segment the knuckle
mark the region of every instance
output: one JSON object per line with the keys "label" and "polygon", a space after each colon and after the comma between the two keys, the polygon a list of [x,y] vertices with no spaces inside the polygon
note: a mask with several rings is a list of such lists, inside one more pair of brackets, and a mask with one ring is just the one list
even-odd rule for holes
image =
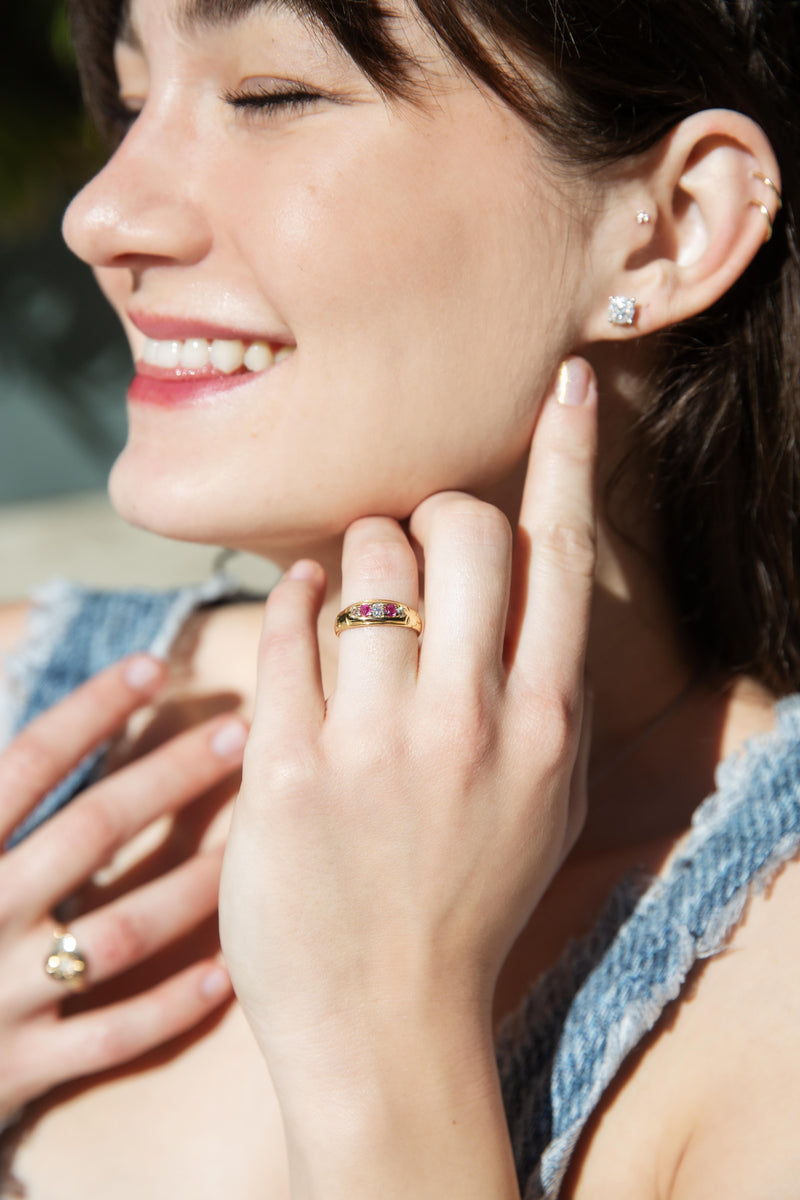
{"label": "knuckle", "polygon": [[580,704],[576,697],[559,693],[543,694],[539,692],[531,696],[527,711],[527,724],[526,735],[537,748],[537,755],[544,764],[548,763],[555,767],[560,767],[566,758],[572,756],[580,729]]}
{"label": "knuckle", "polygon": [[114,974],[146,957],[148,942],[141,924],[129,914],[116,913],[108,914],[93,940],[92,955],[100,965],[104,975]]}
{"label": "knuckle", "polygon": [[283,620],[277,620],[265,625],[261,638],[260,651],[260,659],[270,662],[272,671],[279,671],[282,663],[290,664],[296,659],[297,651],[297,631],[295,627],[289,625]]}
{"label": "knuckle", "polygon": [[[271,752],[268,756],[257,763],[258,795],[267,794],[272,802],[282,804],[303,803],[319,793],[319,769],[315,755],[284,741],[278,752]],[[257,808],[260,812],[263,806],[259,804]]]}
{"label": "knuckle", "polygon": [[87,1074],[124,1061],[131,1054],[131,1037],[125,1027],[124,1023],[99,1010],[85,1026],[79,1049],[79,1058]]}
{"label": "knuckle", "polygon": [[387,580],[393,580],[404,577],[409,570],[410,560],[413,556],[409,546],[397,540],[385,540],[371,539],[359,545],[355,554],[353,566],[359,577],[366,585],[382,583]]}
{"label": "knuckle", "polygon": [[72,844],[82,856],[95,860],[112,853],[124,840],[124,830],[119,808],[109,804],[99,798],[85,797],[82,801],[76,804],[64,814],[64,824],[62,836],[68,844]]}
{"label": "knuckle", "polygon": [[51,749],[33,730],[26,729],[19,733],[9,747],[5,755],[4,774],[10,777],[10,785],[26,790],[39,785],[42,779],[55,778],[60,772]]}
{"label": "knuckle", "polygon": [[[496,702],[481,691],[468,693],[466,688],[457,704],[442,704],[439,708],[439,717],[434,728],[429,749],[434,762],[441,762],[444,753],[469,777],[492,760],[497,744],[497,729]],[[459,748],[457,757],[452,754],[453,747]]]}
{"label": "knuckle", "polygon": [[589,525],[554,521],[538,527],[533,536],[534,553],[541,559],[558,570],[571,574],[583,579],[591,579],[594,573],[596,554],[596,539],[594,531]]}
{"label": "knuckle", "polygon": [[442,526],[449,538],[461,542],[476,543],[489,546],[497,546],[503,549],[511,548],[512,532],[507,516],[493,505],[460,495],[448,503],[441,505],[435,516],[436,523]]}

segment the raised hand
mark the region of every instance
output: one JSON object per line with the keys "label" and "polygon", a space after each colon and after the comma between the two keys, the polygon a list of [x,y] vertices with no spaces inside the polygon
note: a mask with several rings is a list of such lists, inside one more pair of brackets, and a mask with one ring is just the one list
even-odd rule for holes
{"label": "raised hand", "polygon": [[[64,1017],[60,1004],[69,994],[70,980],[57,978],[76,966],[75,953],[68,950],[54,978],[43,967],[53,946],[53,908],[81,886],[139,831],[161,816],[176,813],[238,768],[247,731],[238,719],[222,717],[194,728],[96,783],[15,848],[0,856],[0,1119],[60,1083],[128,1062],[194,1026],[231,994],[227,973],[217,961],[201,961],[130,999]],[[0,756],[0,845],[51,788],[92,749],[120,730],[133,712],[151,700],[166,676],[164,665],[142,654],[109,667],[25,728]],[[89,988],[141,962],[193,928],[216,909],[221,851],[200,853],[167,874],[77,918],[70,926],[79,959],[87,964],[80,985]]]}
{"label": "raised hand", "polygon": [[[491,1002],[496,980],[510,948],[576,838],[586,812],[582,747],[584,661],[593,578],[596,387],[589,365],[572,359],[542,407],[536,428],[516,539],[502,512],[466,494],[431,496],[413,513],[410,531],[425,555],[425,627],[420,643],[409,629],[370,627],[341,633],[336,693],[326,702],[322,689],[316,624],[325,585],[321,569],[305,561],[289,572],[267,602],[260,656],[257,702],[223,873],[220,908],[223,947],[236,989],[269,1064],[306,1190],[296,1193],[330,1196],[363,1194],[345,1170],[338,1187],[325,1154],[325,1127],[337,1129],[329,1148],[336,1158],[354,1128],[375,1133],[387,1097],[421,1129],[440,1100],[474,1107],[497,1090],[491,1043]],[[378,517],[357,521],[346,534],[343,563],[343,604],[383,597],[417,608],[419,583],[416,553],[396,521]],[[389,1141],[366,1195],[429,1195],[405,1162],[399,1181],[379,1173],[396,1152]],[[451,1178],[443,1195],[464,1195]]]}

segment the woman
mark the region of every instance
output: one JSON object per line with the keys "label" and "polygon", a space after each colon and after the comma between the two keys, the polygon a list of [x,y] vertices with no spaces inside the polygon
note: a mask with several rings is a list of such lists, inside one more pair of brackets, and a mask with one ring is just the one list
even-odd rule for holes
{"label": "woman", "polygon": [[[4,1109],[15,1178],[30,1196],[443,1197],[783,1197],[796,1196],[800,973],[790,947],[800,910],[797,700],[800,657],[795,590],[797,479],[796,6],[645,0],[412,5],[76,0],[75,31],[89,100],[118,149],[66,213],[66,241],[90,264],[128,331],[137,368],[129,396],[130,438],[111,475],[112,500],[124,517],[167,536],[257,551],[287,568],[264,608],[225,579],[170,596],[51,590],[34,611],[30,636],[7,659],[17,735],[0,760],[5,801],[2,905]],[[94,747],[121,731],[104,763],[59,782]],[[227,836],[245,728],[233,708],[251,721],[239,798]],[[225,847],[218,910],[227,975],[216,958],[216,882]],[[6,614],[5,645],[22,637],[22,611]]]}

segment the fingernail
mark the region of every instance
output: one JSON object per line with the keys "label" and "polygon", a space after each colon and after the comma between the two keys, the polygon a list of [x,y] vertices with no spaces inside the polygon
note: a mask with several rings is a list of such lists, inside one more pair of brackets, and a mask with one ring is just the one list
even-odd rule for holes
{"label": "fingernail", "polygon": [[231,989],[231,982],[227,970],[221,966],[214,966],[203,978],[200,984],[200,991],[204,998],[211,1000],[218,999]]}
{"label": "fingernail", "polygon": [[163,668],[161,663],[147,655],[139,655],[130,660],[124,671],[124,677],[128,685],[137,690],[146,690],[161,676]]}
{"label": "fingernail", "polygon": [[311,560],[300,560],[291,566],[287,573],[287,578],[294,580],[311,582],[317,579],[319,570],[317,563]]}
{"label": "fingernail", "polygon": [[222,725],[214,734],[211,739],[210,745],[213,753],[220,758],[230,758],[240,754],[244,747],[247,739],[247,730],[244,724],[238,720],[231,720]]}
{"label": "fingernail", "polygon": [[567,406],[579,406],[585,403],[588,397],[591,374],[589,366],[582,358],[565,359],[559,368],[556,392],[556,399],[558,403]]}

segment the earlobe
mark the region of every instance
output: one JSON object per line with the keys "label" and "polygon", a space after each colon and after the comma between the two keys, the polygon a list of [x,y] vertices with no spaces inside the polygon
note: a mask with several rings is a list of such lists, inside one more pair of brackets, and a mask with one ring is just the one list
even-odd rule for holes
{"label": "earlobe", "polygon": [[712,306],[736,282],[769,237],[781,205],[779,169],[768,139],[755,121],[729,110],[705,110],[682,121],[650,154],[639,175],[612,190],[606,218],[597,224],[593,246],[598,262],[598,293],[594,311],[589,314],[585,329],[586,340],[620,340],[657,331],[691,317]]}

